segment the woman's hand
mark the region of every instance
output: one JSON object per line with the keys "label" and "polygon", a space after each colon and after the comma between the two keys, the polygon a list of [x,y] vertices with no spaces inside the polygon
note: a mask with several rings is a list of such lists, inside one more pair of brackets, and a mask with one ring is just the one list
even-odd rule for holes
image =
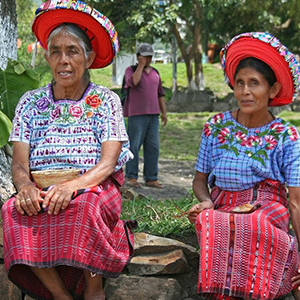
{"label": "woman's hand", "polygon": [[15,206],[18,212],[23,215],[25,212],[30,216],[37,215],[41,209],[40,204],[43,200],[40,193],[40,190],[31,183],[27,184],[29,185],[24,185],[15,198]]}
{"label": "woman's hand", "polygon": [[206,200],[208,201],[204,201],[193,206],[192,207],[189,211],[188,216],[189,221],[193,224],[194,224],[199,213],[206,209],[213,209],[214,207],[213,202],[210,200]]}
{"label": "woman's hand", "polygon": [[57,215],[60,211],[61,210],[65,210],[68,206],[71,200],[72,194],[72,193],[78,189],[77,185],[76,184],[76,180],[72,180],[58,185],[53,186],[51,189],[46,192],[41,192],[42,196],[44,196],[43,205],[42,203],[43,208],[48,208],[47,212],[51,215],[52,214]]}

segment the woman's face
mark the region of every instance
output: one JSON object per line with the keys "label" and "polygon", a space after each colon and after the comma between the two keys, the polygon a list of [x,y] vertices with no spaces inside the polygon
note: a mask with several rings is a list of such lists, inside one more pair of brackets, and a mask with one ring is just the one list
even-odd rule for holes
{"label": "woman's face", "polygon": [[67,35],[63,35],[59,34],[52,39],[50,47],[48,51],[49,54],[45,56],[48,63],[51,69],[53,74],[53,78],[58,85],[65,88],[72,87],[77,87],[82,82],[82,78],[85,71],[92,63],[94,58],[92,55],[87,61],[85,57],[83,48],[79,44],[77,39],[71,36]]}
{"label": "woman's face", "polygon": [[234,94],[237,100],[239,108],[245,113],[253,114],[260,111],[264,111],[268,109],[268,103],[270,98],[274,98],[277,94],[279,92],[278,88],[279,82],[275,83],[271,88],[268,82],[261,73],[250,67],[247,67],[240,70],[237,74],[234,83]]}

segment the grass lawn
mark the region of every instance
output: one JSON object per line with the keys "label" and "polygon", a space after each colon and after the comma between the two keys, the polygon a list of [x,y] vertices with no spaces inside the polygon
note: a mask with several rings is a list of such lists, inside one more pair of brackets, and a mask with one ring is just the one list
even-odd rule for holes
{"label": "grass lawn", "polygon": [[[219,63],[211,64],[203,64],[203,70],[206,89],[212,91],[220,98],[222,98],[226,96],[230,90],[229,88],[224,82],[223,72]],[[119,93],[120,87],[116,86],[113,86],[112,79],[112,67],[111,65],[103,69],[91,70],[91,78],[93,82],[97,83],[112,89]],[[166,99],[167,100],[171,99],[172,81],[172,63],[165,64],[161,64],[157,63],[151,65],[159,71],[162,81],[163,86],[167,90]],[[184,63],[177,63],[177,85],[179,90],[187,89],[188,85],[186,71],[186,67]]]}

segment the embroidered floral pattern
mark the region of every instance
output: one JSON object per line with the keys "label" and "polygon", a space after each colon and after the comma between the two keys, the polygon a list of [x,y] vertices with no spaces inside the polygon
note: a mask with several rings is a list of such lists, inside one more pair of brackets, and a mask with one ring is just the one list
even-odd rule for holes
{"label": "embroidered floral pattern", "polygon": [[234,152],[237,157],[242,152],[252,159],[260,162],[265,167],[265,161],[269,159],[268,150],[274,149],[278,143],[280,139],[285,139],[287,136],[290,140],[295,141],[299,138],[296,129],[286,122],[282,120],[278,122],[273,123],[263,131],[255,130],[255,134],[250,134],[248,129],[230,120],[222,123],[224,116],[222,112],[209,119],[204,126],[204,135],[207,136],[213,135],[213,137],[218,139],[218,141],[221,146],[218,148]]}
{"label": "embroidered floral pattern", "polygon": [[79,102],[73,105],[72,102],[61,105],[57,105],[50,102],[47,95],[45,91],[43,91],[39,94],[34,94],[34,101],[32,101],[32,106],[36,107],[41,115],[48,116],[50,120],[62,123],[66,123],[67,122],[71,123],[75,123],[85,118],[91,118],[95,113],[99,113],[102,109],[101,105],[103,95],[99,95],[94,91],[92,95],[87,95],[84,101]]}
{"label": "embroidered floral pattern", "polygon": [[58,101],[54,101],[50,84],[33,91],[26,92],[20,100],[16,109],[16,114],[13,123],[13,129],[10,136],[10,141],[17,141],[30,142],[31,148],[29,168],[39,170],[50,168],[73,167],[78,167],[84,172],[92,167],[98,162],[101,157],[101,147],[102,143],[109,140],[114,141],[122,141],[122,148],[116,168],[117,171],[120,167],[133,157],[129,149],[129,144],[120,104],[119,100],[115,94],[103,87],[90,83],[81,99],[77,101],[62,99]]}

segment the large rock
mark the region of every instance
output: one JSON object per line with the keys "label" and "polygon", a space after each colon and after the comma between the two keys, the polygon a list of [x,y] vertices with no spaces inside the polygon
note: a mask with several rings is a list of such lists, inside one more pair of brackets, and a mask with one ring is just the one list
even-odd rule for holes
{"label": "large rock", "polygon": [[146,255],[138,255],[133,257],[130,263],[127,267],[131,275],[137,275],[141,276],[146,275],[175,274],[188,272],[190,269],[189,265],[182,250],[176,250],[171,252]]}
{"label": "large rock", "polygon": [[198,253],[195,248],[191,246],[175,240],[152,235],[144,233],[135,233],[134,240],[134,255],[140,255],[151,254],[164,253],[176,250],[182,250],[188,260],[198,257]]}
{"label": "large rock", "polygon": [[111,300],[131,300],[135,299],[144,300],[182,300],[188,297],[187,293],[185,292],[176,280],[171,278],[150,277],[146,277],[130,276],[122,275],[116,279],[108,279],[106,284],[105,291],[107,297]]}

